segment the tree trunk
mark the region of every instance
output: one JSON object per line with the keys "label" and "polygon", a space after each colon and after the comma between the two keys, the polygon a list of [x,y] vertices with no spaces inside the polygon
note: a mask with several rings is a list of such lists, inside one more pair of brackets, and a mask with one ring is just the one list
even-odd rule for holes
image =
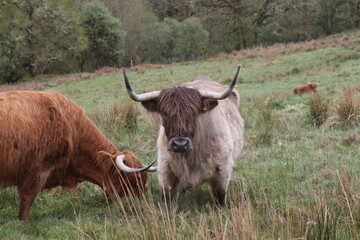
{"label": "tree trunk", "polygon": [[306,4],[305,3],[303,10],[303,21],[304,33],[303,31],[304,36],[304,40],[307,40],[308,38],[308,31],[309,27],[308,20],[308,8]]}
{"label": "tree trunk", "polygon": [[259,42],[258,37],[258,32],[256,29],[254,32],[254,46],[258,46]]}
{"label": "tree trunk", "polygon": [[355,23],[355,27],[358,28],[360,27],[360,1],[357,1],[356,7],[356,11],[355,18],[356,16]]}
{"label": "tree trunk", "polygon": [[30,3],[27,8],[26,14],[27,14],[29,22],[29,24],[26,28],[26,32],[27,38],[26,40],[27,48],[30,49],[30,53],[28,56],[27,63],[25,64],[26,66],[26,70],[32,78],[35,76],[37,69],[35,61],[36,58],[35,57],[34,49],[33,30],[34,19],[33,17],[34,13],[34,9],[32,5]]}

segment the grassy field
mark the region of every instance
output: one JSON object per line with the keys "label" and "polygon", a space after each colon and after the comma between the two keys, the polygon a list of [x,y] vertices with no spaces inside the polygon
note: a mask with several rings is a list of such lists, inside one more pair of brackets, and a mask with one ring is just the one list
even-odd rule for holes
{"label": "grassy field", "polygon": [[[174,86],[191,80],[200,75],[207,75],[221,83],[228,84],[239,62],[243,67],[237,87],[241,97],[240,112],[245,121],[245,145],[242,155],[236,163],[228,192],[228,207],[218,208],[206,184],[191,192],[181,196],[168,208],[161,204],[161,194],[155,173],[151,174],[146,195],[139,199],[125,198],[110,204],[99,188],[86,182],[73,192],[63,192],[59,187],[39,194],[31,210],[30,223],[24,224],[16,219],[18,208],[16,189],[0,189],[0,239],[311,239],[360,239],[360,30],[336,35],[310,42],[284,45],[280,44],[266,48],[258,48],[220,55],[208,60],[168,65],[141,66],[127,71],[134,90],[138,93]],[[46,90],[61,92],[82,106],[99,127],[115,144],[119,149],[129,149],[138,154],[145,164],[156,158],[156,141],[159,119],[145,112],[138,103],[129,102],[121,73],[113,73],[62,84]],[[291,90],[296,86],[308,82],[320,82],[318,94],[294,95]]]}

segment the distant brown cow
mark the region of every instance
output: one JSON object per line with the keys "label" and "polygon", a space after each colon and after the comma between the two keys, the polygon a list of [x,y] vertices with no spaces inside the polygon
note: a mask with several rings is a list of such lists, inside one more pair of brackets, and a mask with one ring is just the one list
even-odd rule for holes
{"label": "distant brown cow", "polygon": [[305,85],[302,85],[298,86],[293,90],[294,94],[298,94],[298,93],[300,94],[305,93],[316,92],[317,85],[321,84],[319,83],[318,83],[312,82],[314,83],[309,83]]}
{"label": "distant brown cow", "polygon": [[[89,181],[102,187],[110,197],[121,196],[130,194],[139,196],[147,181],[147,176],[145,172],[134,174],[118,170],[115,166],[115,162],[121,167],[125,167],[124,162],[134,168],[142,167],[139,159],[129,151],[120,152],[113,145],[97,128],[84,113],[83,109],[59,93],[33,92],[20,91],[0,93],[0,187],[17,186],[20,200],[19,219],[28,222],[30,208],[37,194],[43,189],[58,186],[73,188],[83,181]],[[136,172],[140,172],[148,169],[141,168]]]}

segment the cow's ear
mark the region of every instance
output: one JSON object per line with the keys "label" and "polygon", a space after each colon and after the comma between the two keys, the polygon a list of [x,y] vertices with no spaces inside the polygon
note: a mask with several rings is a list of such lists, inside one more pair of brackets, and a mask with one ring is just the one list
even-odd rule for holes
{"label": "cow's ear", "polygon": [[218,101],[213,99],[203,99],[202,103],[201,112],[205,112],[210,111],[215,108],[218,104]]}
{"label": "cow's ear", "polygon": [[144,107],[149,111],[152,112],[156,112],[158,109],[158,101],[156,100],[148,100],[146,101],[142,101],[141,103],[143,106]]}

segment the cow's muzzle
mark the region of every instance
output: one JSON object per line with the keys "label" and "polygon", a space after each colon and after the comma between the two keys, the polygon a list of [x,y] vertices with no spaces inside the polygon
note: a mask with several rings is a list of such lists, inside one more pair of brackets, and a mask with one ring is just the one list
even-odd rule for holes
{"label": "cow's muzzle", "polygon": [[168,149],[169,151],[178,152],[186,152],[192,150],[192,144],[191,140],[187,137],[177,137],[172,139],[171,138]]}

